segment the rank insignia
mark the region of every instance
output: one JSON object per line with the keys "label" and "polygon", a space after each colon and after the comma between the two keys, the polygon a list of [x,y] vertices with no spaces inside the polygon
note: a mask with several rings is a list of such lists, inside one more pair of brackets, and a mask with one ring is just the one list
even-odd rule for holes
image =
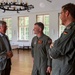
{"label": "rank insignia", "polygon": [[42,44],[43,41],[42,40],[38,40],[38,44]]}

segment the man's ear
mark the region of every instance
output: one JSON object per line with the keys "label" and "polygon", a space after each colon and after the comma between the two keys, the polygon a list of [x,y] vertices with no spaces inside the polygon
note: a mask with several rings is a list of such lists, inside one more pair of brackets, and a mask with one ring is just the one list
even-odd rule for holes
{"label": "man's ear", "polygon": [[69,15],[69,11],[66,11],[65,13],[68,18]]}
{"label": "man's ear", "polygon": [[42,30],[39,26],[39,31],[43,31]]}

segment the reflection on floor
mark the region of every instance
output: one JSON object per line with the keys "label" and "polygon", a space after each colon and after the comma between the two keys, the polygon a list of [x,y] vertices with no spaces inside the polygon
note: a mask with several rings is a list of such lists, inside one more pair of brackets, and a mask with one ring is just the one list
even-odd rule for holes
{"label": "reflection on floor", "polygon": [[12,60],[12,64],[11,75],[31,75],[32,67],[33,62],[32,64],[32,62],[31,51],[29,50],[23,50],[25,51],[21,50],[20,50],[18,55],[17,50],[13,50],[14,57],[13,55]]}

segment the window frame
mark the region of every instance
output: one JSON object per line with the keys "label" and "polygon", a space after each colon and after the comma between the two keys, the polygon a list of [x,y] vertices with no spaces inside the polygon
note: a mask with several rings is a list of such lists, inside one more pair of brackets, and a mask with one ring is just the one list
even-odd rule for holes
{"label": "window frame", "polygon": [[[8,23],[3,19],[8,19],[6,20],[11,19],[11,23],[12,21],[12,18],[10,17],[5,17],[1,19],[7,23],[7,28],[6,33],[8,30]],[[8,33],[5,34],[8,36],[8,37],[10,41],[12,41],[13,35],[13,31],[11,30],[11,40]],[[11,28],[12,30],[12,23],[11,24]]]}
{"label": "window frame", "polygon": [[44,28],[45,29],[45,26],[48,26],[49,28],[48,34],[45,33],[45,31],[47,30],[45,30],[43,30],[44,34],[47,34],[45,35],[49,36],[50,30],[50,21],[49,21],[49,25],[47,24],[45,24],[45,20],[44,19],[46,18],[43,18],[47,15],[49,16],[49,20],[50,20],[50,15],[48,14],[47,14],[40,14],[36,15],[36,22],[40,22],[42,21],[38,21],[38,16],[42,16],[43,17],[42,22],[44,24]]}
{"label": "window frame", "polygon": [[[58,13],[58,37],[60,37],[65,28],[64,24],[63,26],[60,21],[61,21],[60,17],[61,13]],[[63,29],[62,31],[60,27],[60,25]],[[61,32],[60,33],[60,31],[61,31]]]}
{"label": "window frame", "polygon": [[[17,38],[17,41],[23,42],[23,41],[28,42],[29,41],[29,39],[27,40],[26,39],[23,39],[23,40],[19,39],[20,36],[19,36],[19,19],[20,17],[24,17],[25,20],[25,17],[28,17],[29,18],[29,16],[18,16],[18,38]],[[26,25],[24,27],[26,27]],[[25,21],[24,21],[25,22]],[[25,23],[24,24],[25,24]],[[28,26],[29,26],[29,25]]]}

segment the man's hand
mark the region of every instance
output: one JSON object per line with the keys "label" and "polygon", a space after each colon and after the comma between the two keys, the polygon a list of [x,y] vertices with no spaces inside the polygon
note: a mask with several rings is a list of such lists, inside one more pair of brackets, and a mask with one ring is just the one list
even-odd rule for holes
{"label": "man's hand", "polygon": [[12,51],[8,51],[7,53],[7,57],[10,58],[14,55],[13,54]]}
{"label": "man's hand", "polygon": [[50,46],[51,49],[53,46],[53,42]]}
{"label": "man's hand", "polygon": [[45,72],[50,73],[51,73],[51,67],[47,67],[47,71]]}
{"label": "man's hand", "polygon": [[32,56],[32,60],[34,64],[34,58]]}

